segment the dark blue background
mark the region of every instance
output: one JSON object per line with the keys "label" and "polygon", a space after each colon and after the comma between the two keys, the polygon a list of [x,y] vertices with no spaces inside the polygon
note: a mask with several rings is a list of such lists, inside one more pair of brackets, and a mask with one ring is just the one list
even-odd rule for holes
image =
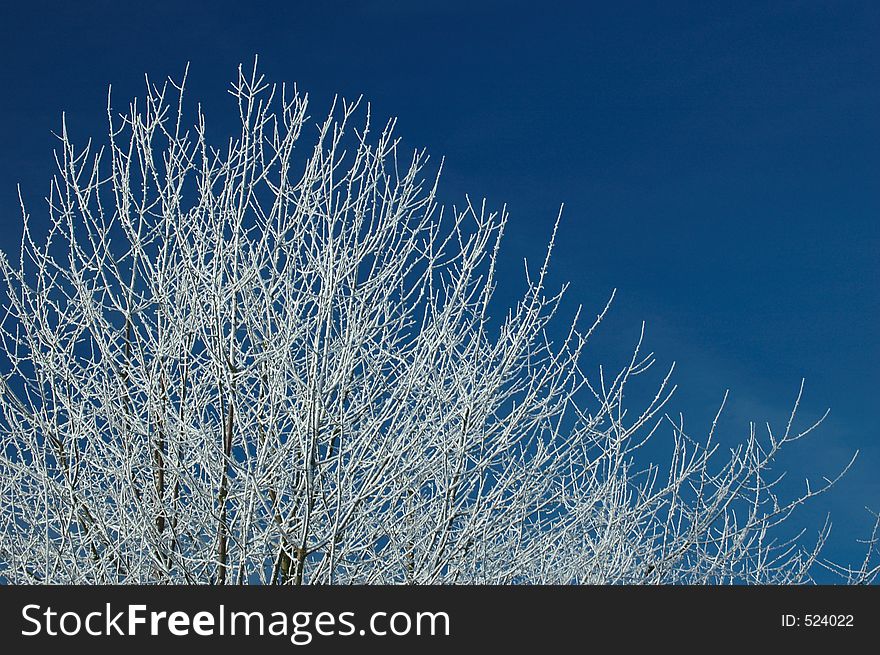
{"label": "dark blue background", "polygon": [[837,472],[856,448],[863,452],[855,468],[834,492],[794,519],[795,526],[818,528],[825,511],[832,511],[835,524],[829,555],[845,561],[858,559],[857,537],[866,537],[871,524],[864,505],[880,510],[880,454],[877,411],[880,208],[880,4],[868,2],[608,2],[375,2],[4,3],[0,23],[4,67],[0,71],[0,247],[14,248],[20,233],[17,182],[36,221],[46,220],[42,202],[52,170],[51,152],[62,109],[77,142],[104,135],[107,85],[111,83],[118,108],[143,90],[143,74],[177,77],[190,61],[190,101],[201,100],[218,138],[235,115],[226,89],[241,61],[248,65],[259,52],[262,69],[275,81],[295,81],[313,97],[312,116],[320,119],[335,92],[351,97],[364,93],[378,118],[396,115],[406,144],[446,158],[442,197],[460,202],[465,193],[511,209],[504,265],[506,302],[522,288],[522,258],[539,259],[561,202],[566,204],[552,281],[572,281],[567,310],[582,301],[590,314],[600,309],[612,288],[619,289],[612,315],[596,339],[591,361],[621,362],[643,319],[661,364],[677,361],[680,390],[671,409],[684,411],[692,433],[704,433],[725,388],[733,394],[721,426],[728,440],[746,435],[748,420],[769,421],[781,429],[802,377],[807,379],[804,420],[833,409],[821,432],[784,458],[798,484]]}

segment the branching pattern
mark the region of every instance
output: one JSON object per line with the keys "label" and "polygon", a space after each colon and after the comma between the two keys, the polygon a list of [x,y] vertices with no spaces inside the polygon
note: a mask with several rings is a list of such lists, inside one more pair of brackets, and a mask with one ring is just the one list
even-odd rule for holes
{"label": "branching pattern", "polygon": [[[439,171],[429,177],[427,153],[403,154],[390,122],[376,133],[361,102],[337,101],[308,147],[307,97],[288,87],[270,85],[255,71],[240,73],[231,90],[240,114],[241,133],[220,148],[211,145],[201,108],[192,127],[185,125],[184,82],[148,85],[146,99],[119,116],[108,106],[109,144],[76,150],[63,124],[49,203],[51,226],[44,239],[31,234],[27,212],[20,253],[0,259],[3,293],[0,401],[0,577],[14,583],[159,583],[272,584],[413,583],[792,583],[809,581],[828,529],[821,531],[814,547],[776,536],[775,528],[826,485],[787,500],[778,498],[773,464],[780,450],[815,428],[795,429],[795,410],[783,433],[753,431],[736,449],[719,451],[714,434],[695,441],[663,410],[674,388],[668,371],[649,403],[628,409],[624,393],[654,362],[639,344],[620,371],[586,374],[582,354],[605,309],[583,330],[579,315],[563,330],[556,319],[562,294],[544,288],[553,238],[541,268],[527,271],[527,291],[505,315],[493,317],[499,248],[507,217],[478,203],[444,211],[435,199]],[[639,447],[659,433],[673,437],[669,467],[639,466]],[[851,582],[873,581],[876,528],[863,567],[839,570]]]}

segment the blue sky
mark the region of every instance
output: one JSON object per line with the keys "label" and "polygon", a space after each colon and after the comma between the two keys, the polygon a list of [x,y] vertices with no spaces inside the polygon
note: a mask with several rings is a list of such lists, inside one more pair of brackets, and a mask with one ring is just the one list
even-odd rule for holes
{"label": "blue sky", "polygon": [[606,2],[398,2],[379,0],[370,2],[56,3],[5,3],[0,13],[0,42],[6,64],[0,71],[0,247],[13,247],[20,231],[16,183],[37,219],[52,169],[51,147],[64,110],[75,138],[103,137],[107,84],[122,101],[142,92],[143,74],[177,76],[190,61],[190,98],[202,101],[210,122],[233,116],[225,89],[240,62],[250,63],[258,52],[264,72],[275,81],[295,81],[312,96],[312,116],[321,116],[334,93],[368,98],[377,117],[399,116],[398,131],[408,145],[445,157],[443,199],[460,202],[466,193],[498,206],[506,202],[511,214],[503,269],[511,298],[522,286],[522,257],[540,258],[561,202],[566,205],[553,272],[555,282],[571,281],[569,310],[579,303],[598,312],[613,287],[619,292],[610,318],[594,342],[594,361],[619,361],[646,320],[649,346],[663,365],[676,360],[680,390],[671,409],[683,411],[695,434],[706,429],[725,389],[731,388],[731,401],[722,425],[730,440],[745,434],[748,420],[782,422],[804,377],[804,420],[833,410],[823,429],[784,460],[798,479],[833,474],[860,448],[858,465],[837,489],[796,520],[818,528],[823,512],[831,511],[836,525],[829,554],[843,560],[857,557],[855,539],[871,527],[864,505],[880,510],[877,319],[880,313],[880,57],[880,5],[868,2]]}

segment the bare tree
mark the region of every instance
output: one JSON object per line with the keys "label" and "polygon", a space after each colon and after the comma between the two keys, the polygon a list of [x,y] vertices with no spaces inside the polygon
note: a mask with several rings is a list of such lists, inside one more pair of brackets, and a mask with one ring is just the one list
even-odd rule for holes
{"label": "bare tree", "polygon": [[[695,441],[663,410],[673,390],[670,368],[643,406],[627,408],[625,392],[655,361],[638,345],[619,371],[588,374],[582,360],[588,338],[609,307],[583,328],[578,316],[563,325],[556,319],[563,290],[547,291],[546,278],[553,237],[540,268],[526,268],[527,287],[520,301],[499,316],[493,294],[506,211],[489,212],[483,202],[443,211],[435,199],[440,167],[430,175],[425,151],[404,154],[389,122],[377,133],[358,102],[337,101],[304,152],[307,98],[292,87],[268,85],[256,71],[240,74],[231,89],[240,114],[241,132],[222,146],[211,146],[200,107],[192,127],[185,126],[184,81],[147,86],[146,98],[118,116],[108,100],[109,144],[77,150],[63,123],[49,199],[50,227],[44,239],[32,234],[23,202],[24,232],[17,260],[0,259],[4,288],[0,400],[0,575],[9,582],[68,583],[789,583],[810,581],[828,526],[810,548],[776,530],[793,510],[833,482],[782,501],[772,466],[780,450],[816,428],[795,429],[797,402],[783,431],[752,432],[725,456],[712,434]],[[639,446],[656,434],[672,435],[669,467],[639,463]],[[875,532],[864,567],[841,570],[848,581],[871,581],[879,571],[872,561]]]}

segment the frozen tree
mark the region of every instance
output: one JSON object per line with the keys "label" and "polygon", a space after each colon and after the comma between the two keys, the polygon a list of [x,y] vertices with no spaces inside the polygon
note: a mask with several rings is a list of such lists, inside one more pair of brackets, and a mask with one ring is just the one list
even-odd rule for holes
{"label": "frozen tree", "polygon": [[[0,405],[0,577],[14,583],[790,583],[810,581],[828,528],[810,542],[779,528],[795,509],[833,481],[784,500],[778,496],[777,453],[816,427],[796,428],[796,409],[782,431],[752,432],[732,450],[718,447],[714,429],[698,441],[663,409],[674,389],[669,370],[641,406],[627,406],[630,387],[655,361],[638,345],[620,370],[587,370],[583,356],[588,337],[604,316],[559,322],[561,291],[546,289],[552,237],[542,265],[526,269],[526,290],[517,304],[501,311],[493,299],[505,214],[472,202],[444,211],[436,200],[439,166],[431,174],[425,152],[404,153],[389,123],[376,132],[361,102],[335,101],[327,119],[315,125],[307,115],[307,96],[242,70],[232,88],[242,131],[224,143],[211,144],[201,107],[187,124],[182,81],[153,85],[120,116],[108,101],[109,141],[102,147],[74,148],[64,121],[49,200],[48,234],[34,234],[25,207],[21,249],[0,259],[3,287]],[[648,439],[669,439],[671,460],[663,467],[641,460],[639,448]],[[872,581],[874,535],[864,567],[840,570],[848,581]]]}

